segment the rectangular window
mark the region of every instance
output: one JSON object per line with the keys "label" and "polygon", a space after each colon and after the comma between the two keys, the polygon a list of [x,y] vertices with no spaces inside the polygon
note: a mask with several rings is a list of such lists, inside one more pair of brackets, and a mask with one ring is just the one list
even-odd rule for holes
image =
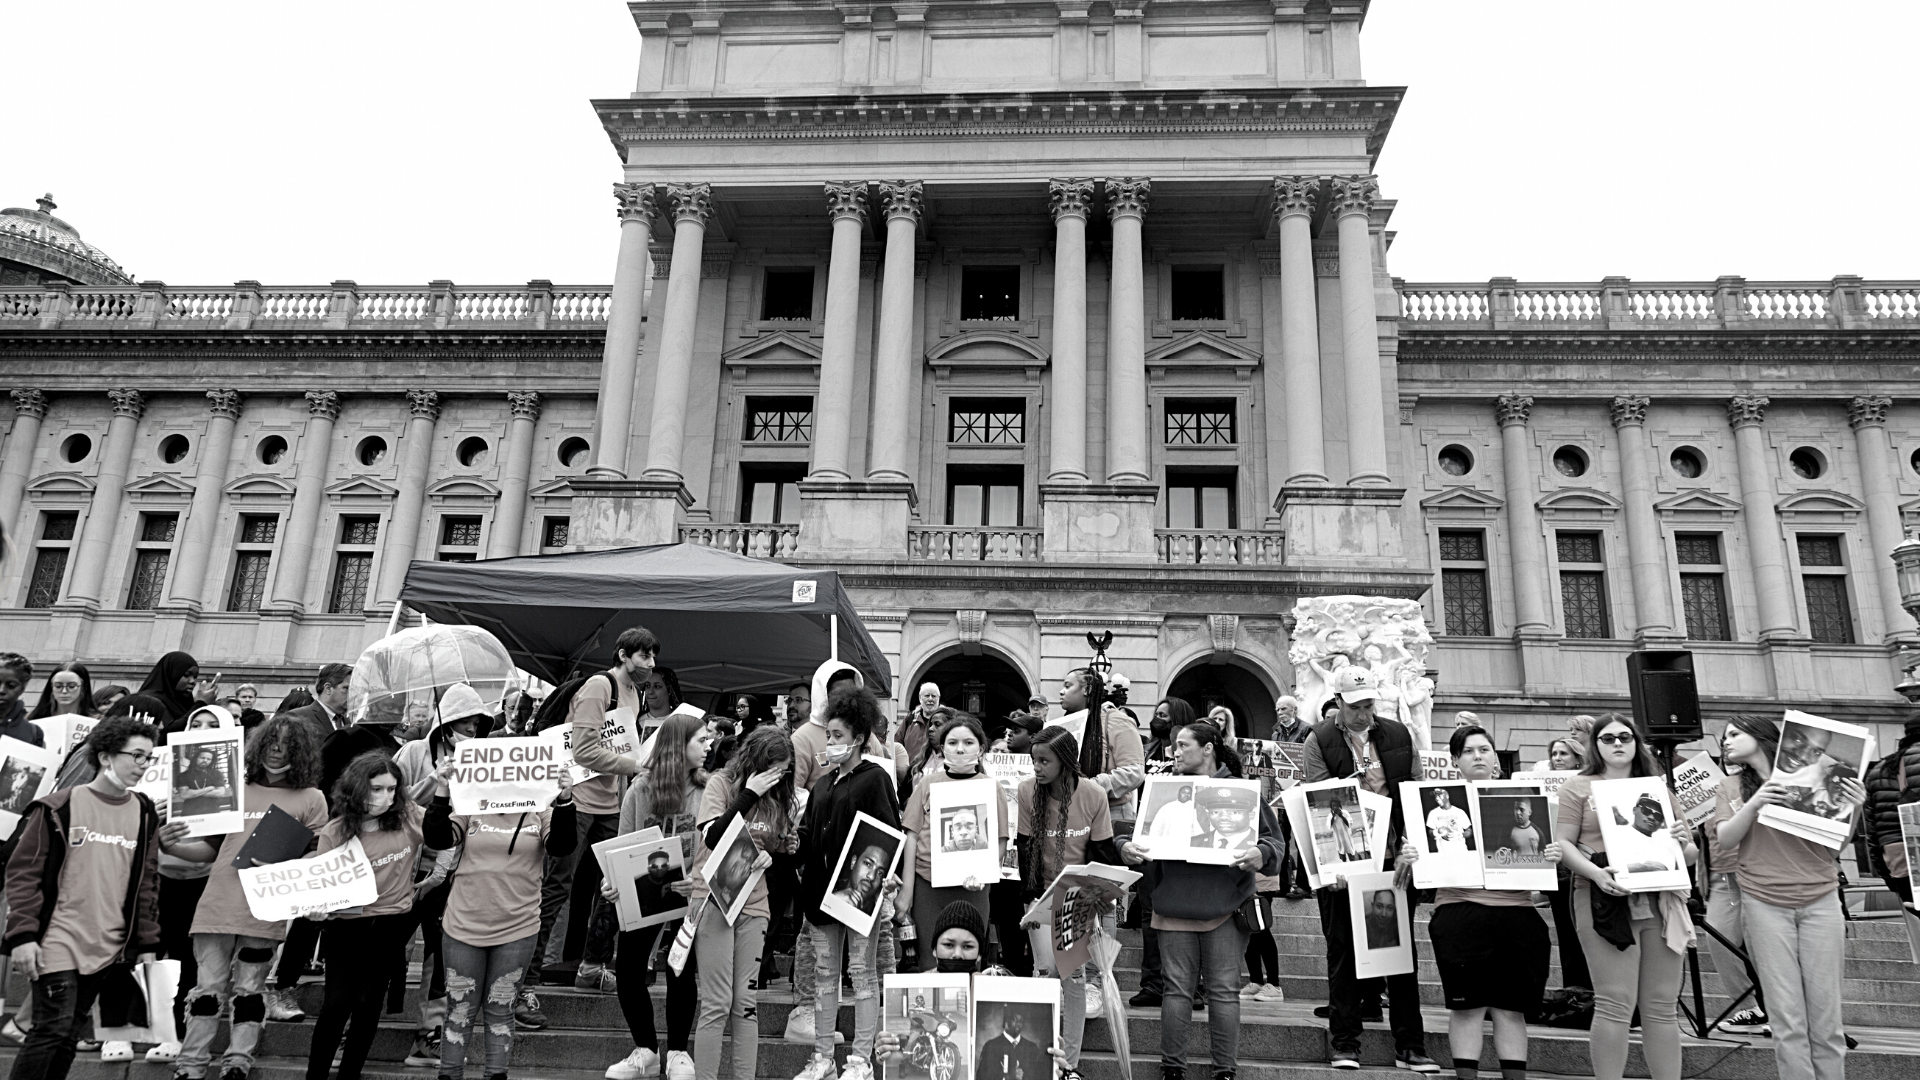
{"label": "rectangular window", "polygon": [[569,545],[570,518],[551,516],[543,519],[541,545],[543,554],[555,553]]}
{"label": "rectangular window", "polygon": [[28,608],[50,608],[59,600],[76,531],[77,512],[47,512],[42,519],[40,543],[36,546],[34,561],[24,605]]}
{"label": "rectangular window", "polygon": [[436,553],[436,560],[446,562],[471,562],[477,559],[482,523],[480,517],[464,516],[448,516],[441,519],[440,535]]}
{"label": "rectangular window", "polygon": [[1019,320],[1020,267],[1015,266],[967,266],[961,270],[961,320],[966,321],[995,321],[1014,322]]}
{"label": "rectangular window", "polygon": [[1023,469],[1019,466],[949,466],[948,471],[948,525],[969,527],[1017,527],[1022,525],[1022,503]]}
{"label": "rectangular window", "polygon": [[1222,321],[1225,317],[1224,288],[1224,270],[1218,267],[1175,267],[1170,270],[1171,281],[1170,314],[1173,321]]}
{"label": "rectangular window", "polygon": [[807,466],[799,463],[784,464],[746,464],[741,466],[741,503],[738,520],[743,523],[768,524],[797,524],[800,519],[800,502],[796,484],[806,476]]}
{"label": "rectangular window", "polygon": [[747,398],[747,422],[744,439],[749,442],[806,444],[810,441],[813,422],[813,400],[808,397]]}
{"label": "rectangular window", "polygon": [[1681,595],[1687,638],[1694,640],[1732,640],[1726,599],[1724,566],[1722,562],[1720,535],[1716,534],[1675,534],[1676,563],[1688,569],[1680,573]]}
{"label": "rectangular window", "polygon": [[1483,637],[1492,636],[1485,534],[1479,530],[1442,530],[1439,534],[1441,569],[1441,592],[1443,632],[1449,635]]}
{"label": "rectangular window", "polygon": [[765,273],[761,319],[765,321],[811,321],[813,317],[814,279],[814,267],[798,268],[768,268]]}
{"label": "rectangular window", "polygon": [[1803,591],[1807,607],[1809,636],[1815,642],[1834,644],[1852,644],[1856,642],[1850,608],[1841,537],[1835,536],[1817,536],[1799,535],[1796,540],[1803,581]]}
{"label": "rectangular window", "polygon": [[1609,615],[1599,533],[1586,532],[1557,532],[1556,539],[1564,620],[1566,636],[1574,638],[1606,638],[1610,636]]}
{"label": "rectangular window", "polygon": [[985,399],[953,398],[950,403],[949,443],[958,444],[999,445],[1022,445],[1024,440],[1025,403],[1023,399]]}
{"label": "rectangular window", "polygon": [[1237,528],[1235,498],[1237,474],[1233,466],[1215,469],[1186,469],[1168,468],[1167,473],[1167,528],[1194,530],[1229,530]]}
{"label": "rectangular window", "polygon": [[277,537],[277,515],[243,515],[241,519],[240,541],[236,551],[234,571],[226,605],[228,611],[242,612],[259,610],[265,599],[265,592],[272,561],[272,547]]}
{"label": "rectangular window", "polygon": [[332,585],[329,591],[328,608],[329,613],[359,613],[365,610],[374,557],[373,547],[378,541],[379,521],[377,517],[350,516],[341,518],[341,530]]}
{"label": "rectangular window", "polygon": [[176,537],[179,518],[177,514],[143,514],[140,519],[139,538],[136,544],[126,607],[130,610],[153,610],[161,603],[171,555],[171,546]]}
{"label": "rectangular window", "polygon": [[1164,439],[1167,445],[1207,446],[1211,445],[1230,446],[1236,443],[1236,406],[1232,399],[1170,399],[1165,404]]}

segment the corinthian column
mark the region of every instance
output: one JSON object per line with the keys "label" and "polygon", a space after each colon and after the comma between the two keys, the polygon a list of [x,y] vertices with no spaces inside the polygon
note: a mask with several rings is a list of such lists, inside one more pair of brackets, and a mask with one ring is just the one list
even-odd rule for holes
{"label": "corinthian column", "polygon": [[675,218],[675,232],[658,351],[646,470],[649,478],[682,481],[681,466],[701,277],[705,226],[712,211],[711,184],[668,184],[667,192]]}
{"label": "corinthian column", "polygon": [[602,478],[625,478],[634,394],[633,387],[644,323],[648,240],[656,208],[654,188],[649,184],[621,183],[614,186],[620,230],[620,241],[610,302],[593,442],[594,460],[587,474]]}
{"label": "corinthian column", "polygon": [[201,444],[194,494],[185,525],[168,602],[197,610],[203,606],[202,591],[216,531],[237,420],[241,411],[241,395],[234,389],[217,389],[206,392],[211,413],[206,434]]}
{"label": "corinthian column", "polygon": [[915,247],[917,228],[923,209],[923,184],[918,181],[880,182],[879,197],[886,228],[884,274],[880,301],[873,390],[873,444],[869,477],[876,480],[907,481],[908,423],[913,407],[911,398]]}
{"label": "corinthian column", "polygon": [[397,601],[408,565],[415,557],[430,469],[436,423],[440,412],[439,394],[429,390],[407,391],[410,418],[404,443],[405,454],[401,463],[398,487],[384,545],[384,568],[378,583],[375,606],[381,608]]}
{"label": "corinthian column", "polygon": [[828,211],[832,224],[830,260],[825,305],[819,384],[816,400],[811,479],[845,480],[850,478],[851,403],[854,395],[861,243],[867,217],[867,185],[863,182],[829,182],[824,185]]}
{"label": "corinthian column", "polygon": [[1529,464],[1527,425],[1533,400],[1530,396],[1508,395],[1498,399],[1496,412],[1502,437],[1507,520],[1511,548],[1519,632],[1542,632],[1550,628],[1545,555],[1532,493],[1535,475]]}
{"label": "corinthian column", "polygon": [[1886,641],[1912,639],[1915,627],[1913,619],[1905,613],[1891,553],[1903,536],[1895,477],[1899,468],[1885,426],[1892,400],[1883,396],[1854,397],[1849,404],[1848,422],[1854,430],[1865,498],[1868,525]]}
{"label": "corinthian column", "polygon": [[1756,395],[1731,398],[1727,406],[1728,420],[1734,436],[1748,552],[1753,568],[1761,623],[1760,639],[1794,639],[1799,633],[1784,544],[1774,503],[1774,487],[1761,426],[1770,400]]}
{"label": "corinthian column", "polygon": [[144,411],[144,398],[140,391],[132,389],[108,390],[113,413],[101,455],[95,490],[78,547],[66,599],[94,606],[100,605],[106,558],[118,521],[139,421]]}
{"label": "corinthian column", "polygon": [[7,453],[4,461],[0,461],[0,528],[19,536],[17,518],[35,455],[44,417],[48,408],[48,400],[43,391],[36,389],[15,389],[10,392],[16,412],[16,418],[7,442]]}
{"label": "corinthian column", "polygon": [[1144,178],[1118,178],[1105,181],[1108,212],[1112,230],[1112,259],[1107,350],[1107,381],[1108,482],[1144,484],[1151,480],[1147,438],[1149,430],[1145,363],[1144,280],[1142,229],[1151,194],[1151,180]]}
{"label": "corinthian column", "polygon": [[1631,580],[1635,602],[1635,631],[1637,640],[1672,639],[1681,636],[1674,625],[1668,570],[1654,512],[1653,465],[1644,426],[1649,402],[1647,397],[1623,396],[1612,399],[1610,410],[1611,420],[1619,435]]}
{"label": "corinthian column", "polygon": [[1289,471],[1285,485],[1329,483],[1325,468],[1317,304],[1311,233],[1312,200],[1320,185],[1317,179],[1301,177],[1276,178],[1273,185],[1278,221],[1281,268],[1280,309],[1283,382],[1286,396],[1285,415]]}
{"label": "corinthian column", "polygon": [[1386,468],[1386,441],[1369,223],[1371,207],[1378,194],[1377,180],[1371,176],[1335,177],[1332,182],[1333,211],[1337,220],[1350,485],[1385,485],[1391,480]]}
{"label": "corinthian column", "polygon": [[1049,184],[1050,209],[1056,226],[1052,368],[1052,407],[1049,481],[1087,482],[1087,338],[1086,231],[1092,201],[1093,183],[1090,179],[1054,179]]}
{"label": "corinthian column", "polygon": [[302,436],[295,485],[281,548],[281,565],[275,576],[270,610],[298,612],[303,610],[312,551],[315,544],[331,447],[331,434],[340,410],[340,395],[332,391],[308,391],[305,395],[309,409],[309,417]]}
{"label": "corinthian column", "polygon": [[520,541],[526,515],[536,425],[541,409],[540,395],[533,391],[510,391],[507,395],[511,412],[500,498],[489,539],[487,558],[513,557],[520,553]]}

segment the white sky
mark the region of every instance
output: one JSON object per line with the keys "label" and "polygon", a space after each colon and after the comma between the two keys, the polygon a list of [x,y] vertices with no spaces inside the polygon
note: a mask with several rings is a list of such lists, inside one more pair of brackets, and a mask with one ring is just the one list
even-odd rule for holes
{"label": "white sky", "polygon": [[[7,46],[10,119],[0,145],[0,205],[24,205],[50,189],[66,218],[137,277],[181,284],[358,282],[504,284],[542,277],[567,285],[610,281],[617,237],[608,185],[619,178],[618,161],[586,102],[630,90],[639,40],[621,0],[338,0],[322,5],[201,0],[38,4]],[[1652,282],[1741,274],[1751,279],[1920,278],[1920,230],[1913,204],[1920,154],[1912,135],[1911,43],[1920,39],[1920,5],[1910,0],[1618,0],[1609,4],[1502,0],[1375,0],[1362,42],[1369,82],[1410,87],[1379,166],[1384,194],[1397,200],[1392,270],[1412,281],[1591,280],[1614,273]]]}

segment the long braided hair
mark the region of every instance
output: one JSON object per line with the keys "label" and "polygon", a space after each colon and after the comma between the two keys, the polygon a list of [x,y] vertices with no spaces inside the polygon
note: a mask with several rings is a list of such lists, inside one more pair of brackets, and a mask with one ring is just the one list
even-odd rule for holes
{"label": "long braided hair", "polygon": [[[1060,763],[1060,773],[1052,785],[1035,782],[1032,803],[1024,812],[1034,824],[1032,844],[1028,845],[1021,876],[1030,892],[1042,891],[1052,880],[1044,874],[1050,861],[1052,873],[1056,874],[1066,866],[1064,852],[1067,817],[1072,798],[1081,781],[1082,773],[1078,765],[1079,749],[1072,734],[1064,727],[1048,726],[1032,736],[1033,748],[1045,747]],[[1042,844],[1051,846],[1051,860],[1041,855]],[[1058,823],[1053,822],[1054,808],[1057,803]]]}
{"label": "long braided hair", "polygon": [[[1730,718],[1729,727],[1737,729],[1752,737],[1758,742],[1761,755],[1769,762],[1776,760],[1779,744],[1779,729],[1771,719],[1753,714],[1736,714]],[[1752,800],[1763,782],[1756,769],[1742,768],[1739,773],[1743,801]]]}
{"label": "long braided hair", "polygon": [[1078,747],[1078,773],[1082,776],[1096,776],[1105,771],[1105,758],[1104,713],[1102,707],[1108,697],[1105,682],[1099,674],[1090,668],[1081,667],[1069,672],[1067,678],[1081,677],[1086,704],[1087,718]]}

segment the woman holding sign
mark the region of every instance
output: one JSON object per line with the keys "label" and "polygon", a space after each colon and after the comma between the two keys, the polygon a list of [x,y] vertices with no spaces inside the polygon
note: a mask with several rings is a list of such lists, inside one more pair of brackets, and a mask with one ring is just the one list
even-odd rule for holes
{"label": "woman holding sign", "polygon": [[[1844,914],[1839,901],[1835,850],[1756,820],[1762,806],[1790,804],[1793,797],[1774,770],[1779,744],[1778,728],[1766,717],[1735,715],[1724,736],[1725,760],[1742,768],[1721,782],[1714,815],[1707,827],[1717,846],[1736,852],[1735,869],[1746,941],[1767,1005],[1779,1075],[1785,1080],[1837,1080],[1844,1076],[1845,1037],[1841,1009],[1846,938]],[[1857,803],[1865,799],[1864,787],[1852,777],[1840,777],[1842,796]]]}
{"label": "woman holding sign", "polygon": [[[1596,1080],[1621,1080],[1627,1062],[1630,1019],[1637,1005],[1640,1011],[1645,1059],[1653,1080],[1679,1080],[1682,1049],[1676,1011],[1685,955],[1694,938],[1685,891],[1629,893],[1615,881],[1615,870],[1588,856],[1607,852],[1591,787],[1595,781],[1662,775],[1637,722],[1625,715],[1612,712],[1601,717],[1591,730],[1581,773],[1567,780],[1558,792],[1557,837],[1563,864],[1569,868],[1575,887],[1573,906],[1579,940],[1589,965],[1595,996],[1590,1042]],[[1690,863],[1697,856],[1684,818],[1670,829]],[[1593,896],[1594,889],[1616,900],[1617,917],[1600,920],[1595,909],[1611,906]]]}
{"label": "woman holding sign", "polygon": [[[927,749],[940,760],[939,767],[927,773],[907,800],[902,819],[907,832],[902,864],[911,864],[912,874],[903,874],[903,886],[896,904],[899,922],[912,921],[918,945],[917,957],[921,971],[935,968],[933,926],[949,904],[962,901],[976,907],[984,919],[990,917],[987,889],[994,881],[969,878],[961,887],[934,888],[932,862],[935,839],[929,790],[936,783],[982,778],[980,763],[986,740],[983,726],[968,713],[951,713],[933,732]],[[1004,841],[1007,834],[1006,805],[997,790],[991,801],[998,818],[997,840]]]}

